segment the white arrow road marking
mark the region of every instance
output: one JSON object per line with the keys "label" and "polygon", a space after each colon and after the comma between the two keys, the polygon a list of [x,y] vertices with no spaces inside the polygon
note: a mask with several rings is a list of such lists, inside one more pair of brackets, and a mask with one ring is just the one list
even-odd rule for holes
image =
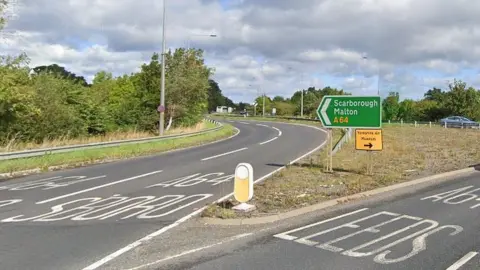
{"label": "white arrow road marking", "polygon": [[331,101],[331,98],[327,98],[324,104],[321,109],[321,116],[323,117],[323,121],[324,119],[326,125],[331,125],[330,119],[326,113],[327,110]]}

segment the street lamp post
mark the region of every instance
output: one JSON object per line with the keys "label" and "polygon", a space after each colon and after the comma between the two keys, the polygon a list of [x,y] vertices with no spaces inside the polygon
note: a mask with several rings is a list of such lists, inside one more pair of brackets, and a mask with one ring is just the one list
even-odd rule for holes
{"label": "street lamp post", "polygon": [[[303,119],[304,111],[304,90],[302,86],[301,93],[301,116]],[[302,72],[301,74],[301,81],[302,83],[304,79],[304,75]]]}
{"label": "street lamp post", "polygon": [[266,97],[266,93],[264,87],[264,65],[269,61],[265,60],[262,66],[261,71],[261,82],[260,86],[262,91],[263,89],[263,100],[262,117],[265,117],[265,112],[266,100],[265,102]]}
{"label": "street lamp post", "polygon": [[160,104],[160,110],[159,108],[160,113],[159,126],[159,136],[163,136],[164,132],[165,112],[165,62],[166,56],[165,58],[166,48],[165,32],[166,26],[166,0],[164,0],[163,3],[163,16],[162,37],[162,61],[161,82]]}

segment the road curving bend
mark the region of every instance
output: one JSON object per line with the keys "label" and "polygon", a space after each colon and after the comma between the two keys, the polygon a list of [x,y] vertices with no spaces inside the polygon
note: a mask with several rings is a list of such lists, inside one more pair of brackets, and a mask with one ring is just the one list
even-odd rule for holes
{"label": "road curving bend", "polygon": [[232,175],[236,165],[241,162],[251,163],[254,169],[254,178],[258,179],[323,145],[327,137],[325,131],[314,127],[274,122],[234,121],[230,123],[241,131],[230,139],[206,145],[173,152],[68,170],[52,172],[0,182],[0,225],[2,229],[0,240],[4,248],[0,255],[0,269],[101,269],[102,265],[119,257],[144,241],[165,233],[169,233],[169,229],[190,217],[200,208],[228,194],[233,191]]}

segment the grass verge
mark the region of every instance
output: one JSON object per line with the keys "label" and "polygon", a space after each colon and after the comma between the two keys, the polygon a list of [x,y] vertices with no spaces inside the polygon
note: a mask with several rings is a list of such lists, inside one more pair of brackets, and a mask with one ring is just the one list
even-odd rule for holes
{"label": "grass verge", "polygon": [[[25,150],[56,147],[70,145],[83,144],[121,140],[143,138],[151,137],[156,135],[150,133],[133,130],[128,131],[121,131],[109,133],[101,136],[93,136],[74,138],[63,137],[51,140],[46,138],[42,143],[24,142],[19,142],[14,139],[10,140],[6,145],[0,145],[0,152],[9,152]],[[194,126],[174,128],[165,132],[165,135],[171,135],[195,132],[206,129],[215,127],[216,124],[205,121],[203,121]]]}
{"label": "grass verge", "polygon": [[224,125],[223,129],[208,133],[184,138],[168,139],[160,141],[108,147],[93,149],[87,149],[70,152],[47,155],[37,157],[16,159],[12,160],[5,160],[0,163],[0,173],[10,173],[25,170],[35,169],[48,170],[54,167],[59,167],[63,168],[84,166],[85,165],[129,158],[164,152],[182,148],[190,147],[204,144],[232,136],[237,131],[230,125]]}
{"label": "grass verge", "polygon": [[[262,216],[282,212],[332,199],[435,174],[467,167],[478,163],[480,159],[480,131],[468,129],[446,129],[439,127],[410,127],[388,126],[383,127],[384,137],[384,151],[373,153],[354,150],[354,138],[340,150],[333,158],[334,173],[324,173],[324,166],[326,159],[326,151],[322,150],[290,166],[254,187],[254,196],[251,202],[257,206],[257,210],[249,213],[238,213],[230,209],[236,203],[232,201],[210,206],[202,215],[207,217],[230,218]],[[367,166],[370,161],[373,166],[373,174],[367,174]]]}

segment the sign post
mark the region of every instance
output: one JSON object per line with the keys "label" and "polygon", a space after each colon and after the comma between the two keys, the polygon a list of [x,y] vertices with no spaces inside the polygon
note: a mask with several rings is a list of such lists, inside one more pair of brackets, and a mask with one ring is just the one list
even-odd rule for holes
{"label": "sign post", "polygon": [[[324,127],[330,130],[330,139],[333,140],[333,128],[354,128],[363,130],[356,130],[355,136],[356,140],[355,144],[356,150],[377,151],[383,150],[382,129],[381,131],[382,121],[382,109],[380,96],[360,96],[338,95],[332,95],[323,97],[317,109],[317,115]],[[332,149],[328,150],[327,172],[333,172]],[[333,147],[333,142],[330,140],[330,149]],[[367,169],[370,172],[370,163]],[[371,160],[371,156],[368,158]]]}
{"label": "sign post", "polygon": [[255,209],[254,205],[247,204],[248,201],[252,199],[253,195],[253,187],[254,183],[253,176],[253,168],[251,164],[247,163],[241,163],[236,166],[234,177],[234,197],[240,204],[233,207],[232,209],[240,211],[247,212],[251,211]]}
{"label": "sign post", "polygon": [[369,156],[367,168],[367,174],[372,176],[373,172],[373,161],[372,157],[373,151],[383,151],[383,134],[381,129],[355,129],[355,149],[358,150],[369,151]]}

